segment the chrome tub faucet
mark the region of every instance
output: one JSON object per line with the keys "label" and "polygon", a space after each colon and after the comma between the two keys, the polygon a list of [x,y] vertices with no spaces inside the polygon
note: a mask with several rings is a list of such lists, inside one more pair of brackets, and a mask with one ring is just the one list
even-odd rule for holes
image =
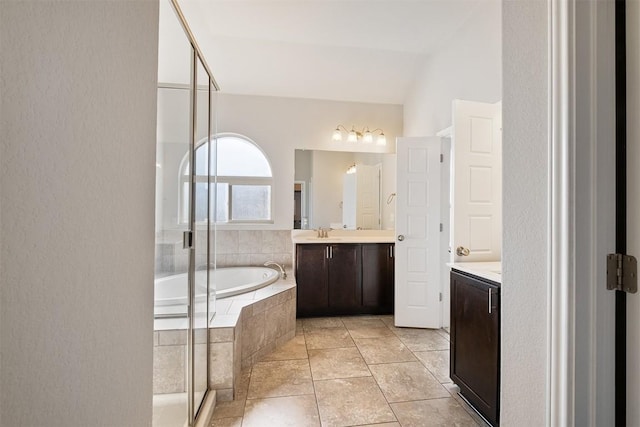
{"label": "chrome tub faucet", "polygon": [[265,268],[267,266],[276,266],[279,268],[280,272],[280,277],[281,279],[285,279],[287,278],[287,274],[283,265],[281,265],[273,261],[268,261],[264,263]]}

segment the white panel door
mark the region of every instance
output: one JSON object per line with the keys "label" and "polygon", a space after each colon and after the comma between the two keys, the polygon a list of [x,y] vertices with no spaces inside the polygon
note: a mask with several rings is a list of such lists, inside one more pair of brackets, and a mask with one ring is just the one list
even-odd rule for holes
{"label": "white panel door", "polygon": [[453,195],[451,232],[452,256],[456,262],[497,261],[501,260],[501,237],[502,231],[501,208],[501,160],[502,156],[501,143],[501,105],[458,100],[453,101],[452,163],[452,187]]}
{"label": "white panel door", "polygon": [[381,165],[358,165],[356,174],[357,178],[357,215],[356,224],[363,229],[380,229],[380,181]]}
{"label": "white panel door", "polygon": [[397,149],[396,245],[395,252],[395,325],[401,327],[440,328],[441,324],[440,280],[439,228],[440,220],[440,153],[441,141],[437,136],[427,138],[397,138]]}

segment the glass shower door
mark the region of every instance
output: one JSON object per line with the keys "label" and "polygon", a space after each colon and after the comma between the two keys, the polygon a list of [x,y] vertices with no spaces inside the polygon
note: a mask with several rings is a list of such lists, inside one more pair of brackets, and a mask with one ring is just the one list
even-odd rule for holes
{"label": "glass shower door", "polygon": [[191,357],[192,367],[192,376],[193,416],[197,414],[207,392],[208,352],[207,328],[208,324],[209,303],[209,231],[210,227],[209,218],[210,196],[209,174],[210,168],[210,131],[209,104],[210,94],[208,77],[200,59],[196,56],[196,74],[194,81],[198,82],[197,88],[193,91],[194,111],[194,153],[195,157],[194,184],[192,195],[194,201],[191,228],[194,233],[193,257],[194,265],[192,325],[192,338],[193,344]]}
{"label": "glass shower door", "polygon": [[191,83],[191,45],[177,19],[170,3],[163,1],[160,5],[160,37],[158,49],[159,63],[157,102],[156,185],[155,206],[155,239],[154,321],[153,360],[153,427],[183,427],[188,420],[188,379],[187,375],[188,307],[188,284],[189,250],[183,246],[183,233],[189,228],[189,208],[191,200],[189,188],[189,174],[185,167],[191,148],[190,116],[191,104],[188,87]]}

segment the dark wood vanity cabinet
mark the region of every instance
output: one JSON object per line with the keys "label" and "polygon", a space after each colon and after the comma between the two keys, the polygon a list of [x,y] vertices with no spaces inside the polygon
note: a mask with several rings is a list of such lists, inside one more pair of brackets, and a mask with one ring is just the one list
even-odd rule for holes
{"label": "dark wood vanity cabinet", "polygon": [[390,244],[362,244],[362,306],[370,308],[373,312],[386,313],[392,313],[394,308],[394,254],[395,246],[391,242]]}
{"label": "dark wood vanity cabinet", "polygon": [[329,290],[327,245],[313,244],[307,244],[305,245],[298,245],[296,252],[297,266],[304,265],[304,268],[297,268],[295,273],[297,284],[297,311],[310,315],[319,315],[328,310],[329,304]]}
{"label": "dark wood vanity cabinet", "polygon": [[329,308],[338,313],[346,312],[359,305],[361,300],[361,272],[357,267],[361,261],[361,253],[359,245],[351,244],[334,244],[328,246],[328,290]]}
{"label": "dark wood vanity cabinet", "polygon": [[333,315],[393,313],[394,278],[393,273],[393,244],[362,244],[341,243],[337,244],[297,244],[296,249],[297,317]]}
{"label": "dark wood vanity cabinet", "polygon": [[460,388],[460,394],[495,427],[499,424],[500,342],[500,285],[494,282],[452,269],[450,277],[451,289],[451,339],[450,370],[451,378]]}

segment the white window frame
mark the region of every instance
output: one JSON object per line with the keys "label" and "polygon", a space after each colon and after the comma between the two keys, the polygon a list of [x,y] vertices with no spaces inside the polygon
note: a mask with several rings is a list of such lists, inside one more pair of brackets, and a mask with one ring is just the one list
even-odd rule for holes
{"label": "white window frame", "polygon": [[[227,137],[232,137],[242,139],[250,143],[261,152],[268,164],[271,171],[271,177],[229,176],[221,176],[211,175],[211,185],[213,186],[212,201],[214,205],[213,209],[215,210],[217,184],[229,184],[229,196],[227,206],[227,221],[215,221],[215,225],[222,226],[236,224],[274,224],[274,187],[273,168],[269,158],[259,145],[249,138],[243,135],[235,133],[220,133],[222,134],[212,135],[210,140],[212,144],[216,144],[218,140]],[[237,220],[232,219],[233,207],[232,197],[233,187],[241,185],[257,185],[268,186],[270,191],[269,212],[269,219],[263,219]],[[187,224],[188,220],[183,213],[184,207],[184,184],[189,182],[190,175],[187,172],[186,168],[189,163],[189,156],[187,152],[181,163],[179,178],[179,201],[178,212],[179,224],[183,225]],[[209,183],[208,176],[204,175],[195,175],[194,183]],[[209,141],[206,137],[196,144],[196,150]],[[208,219],[204,221],[197,221],[196,224],[205,224]],[[212,164],[214,170],[218,167]]]}

